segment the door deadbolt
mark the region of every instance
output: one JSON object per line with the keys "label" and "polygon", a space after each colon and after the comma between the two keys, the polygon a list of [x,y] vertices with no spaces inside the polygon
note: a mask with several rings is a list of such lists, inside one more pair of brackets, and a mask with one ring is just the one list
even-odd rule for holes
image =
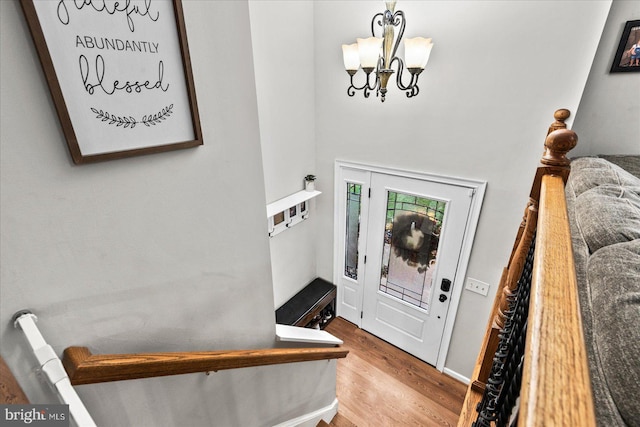
{"label": "door deadbolt", "polygon": [[445,292],[449,292],[451,287],[451,280],[444,278],[441,282],[441,290]]}

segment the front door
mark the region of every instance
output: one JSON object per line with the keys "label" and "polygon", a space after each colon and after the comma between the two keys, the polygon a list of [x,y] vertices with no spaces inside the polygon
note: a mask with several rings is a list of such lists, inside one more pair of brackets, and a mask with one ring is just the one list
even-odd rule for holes
{"label": "front door", "polygon": [[338,314],[355,323],[362,328],[431,364],[437,365],[455,285],[460,286],[463,280],[459,268],[475,192],[470,186],[453,183],[424,180],[419,177],[343,168],[336,189],[345,203],[337,203],[338,214],[345,217],[339,224],[342,229],[340,277],[339,281]]}

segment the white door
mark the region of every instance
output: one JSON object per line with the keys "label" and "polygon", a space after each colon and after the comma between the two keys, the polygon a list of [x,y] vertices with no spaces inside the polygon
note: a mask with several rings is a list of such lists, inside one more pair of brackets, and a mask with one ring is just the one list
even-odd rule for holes
{"label": "white door", "polygon": [[372,193],[370,199],[367,241],[362,328],[431,364],[436,364],[460,253],[471,200],[467,188],[379,174],[373,174],[371,182]]}
{"label": "white door", "polygon": [[337,256],[336,260],[338,284],[338,314],[377,336],[434,365],[443,365],[444,361],[440,351],[446,329],[451,330],[453,319],[449,314],[450,302],[458,303],[462,285],[466,259],[461,262],[461,256],[468,256],[469,250],[464,250],[475,194],[475,187],[445,180],[429,181],[413,176],[406,176],[342,167],[336,177]]}

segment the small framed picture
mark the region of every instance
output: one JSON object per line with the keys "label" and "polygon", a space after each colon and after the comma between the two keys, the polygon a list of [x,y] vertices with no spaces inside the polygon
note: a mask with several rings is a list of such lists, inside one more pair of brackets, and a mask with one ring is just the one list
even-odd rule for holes
{"label": "small framed picture", "polygon": [[610,72],[636,72],[640,71],[640,19],[626,22]]}
{"label": "small framed picture", "polygon": [[285,221],[285,212],[283,211],[278,213],[273,217],[274,219],[274,226],[276,226]]}

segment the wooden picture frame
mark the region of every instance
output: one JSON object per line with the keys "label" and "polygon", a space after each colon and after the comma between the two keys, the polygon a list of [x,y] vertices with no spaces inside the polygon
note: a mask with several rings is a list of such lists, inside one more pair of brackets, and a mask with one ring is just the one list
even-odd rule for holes
{"label": "wooden picture frame", "polygon": [[[614,59],[610,72],[640,72],[640,20],[633,20],[626,22]],[[631,51],[635,48],[635,53]]]}
{"label": "wooden picture frame", "polygon": [[73,162],[81,164],[194,147],[203,143],[181,0],[136,0],[120,2],[57,0],[20,0],[51,94]]}

